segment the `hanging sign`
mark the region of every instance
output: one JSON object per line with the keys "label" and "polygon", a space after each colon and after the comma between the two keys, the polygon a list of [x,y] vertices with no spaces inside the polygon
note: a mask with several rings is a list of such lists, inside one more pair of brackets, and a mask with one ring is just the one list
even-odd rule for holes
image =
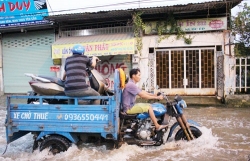
{"label": "hanging sign", "polygon": [[40,24],[48,23],[48,21],[44,20],[44,16],[48,16],[48,11],[47,7],[46,0],[1,0],[0,3],[0,28],[5,28],[19,26],[24,26]]}
{"label": "hanging sign", "polygon": [[[218,18],[208,18],[196,19],[192,19],[178,20],[177,23],[181,28],[184,32],[198,32],[205,31],[218,30],[222,30],[227,29],[227,18],[225,17],[220,17]],[[153,21],[151,22],[146,22],[145,25],[145,34],[147,35],[151,34],[155,34],[157,30],[157,24],[159,25],[160,23],[163,27],[164,21],[160,22]],[[166,31],[170,29],[170,26],[166,26],[164,31],[164,28],[163,31],[164,32]]]}
{"label": "hanging sign", "polygon": [[[135,52],[135,46],[134,39],[129,39],[125,40],[121,40],[111,41],[99,42],[83,43],[79,43],[85,47],[85,52],[84,54],[88,56],[102,56],[113,55],[117,55],[134,54]],[[76,44],[64,44],[62,45],[52,45],[52,57],[53,59],[60,58],[65,58],[72,55],[72,47]]]}

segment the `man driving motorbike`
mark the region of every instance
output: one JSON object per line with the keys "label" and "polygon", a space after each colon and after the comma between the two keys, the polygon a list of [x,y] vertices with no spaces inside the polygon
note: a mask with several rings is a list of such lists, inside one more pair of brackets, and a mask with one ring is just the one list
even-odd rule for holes
{"label": "man driving motorbike", "polygon": [[[82,45],[77,44],[73,46],[72,51],[73,55],[67,58],[66,58],[63,78],[62,80],[66,79],[65,84],[65,95],[68,96],[74,97],[89,96],[99,96],[100,94],[89,86],[86,82],[86,69],[89,65],[90,66],[94,68],[96,66],[96,62],[99,60],[98,57],[92,56],[92,60],[88,57],[84,55],[85,49]],[[93,100],[95,101],[91,104],[100,104],[100,100]]]}
{"label": "man driving motorbike", "polygon": [[163,96],[162,95],[158,96],[147,92],[138,88],[136,85],[136,83],[140,81],[141,77],[140,69],[136,68],[138,69],[131,69],[129,73],[130,77],[130,79],[128,83],[126,85],[123,91],[122,97],[122,101],[123,111],[127,113],[128,114],[134,114],[148,112],[155,126],[156,130],[160,130],[165,128],[168,126],[166,125],[159,125],[153,111],[151,104],[147,103],[137,103],[135,104],[136,99],[136,95],[138,95],[142,98],[147,99],[155,99],[162,100],[163,98]]}

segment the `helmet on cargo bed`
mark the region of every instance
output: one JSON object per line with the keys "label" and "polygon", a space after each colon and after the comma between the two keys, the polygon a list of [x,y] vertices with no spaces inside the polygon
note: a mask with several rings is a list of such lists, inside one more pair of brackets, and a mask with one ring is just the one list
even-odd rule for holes
{"label": "helmet on cargo bed", "polygon": [[85,51],[85,47],[79,44],[75,45],[74,45],[72,49],[72,53],[74,54],[83,55]]}

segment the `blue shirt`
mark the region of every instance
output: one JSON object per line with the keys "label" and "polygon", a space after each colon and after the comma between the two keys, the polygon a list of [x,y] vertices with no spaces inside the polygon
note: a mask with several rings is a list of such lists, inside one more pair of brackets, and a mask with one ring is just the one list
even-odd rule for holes
{"label": "blue shirt", "polygon": [[137,87],[135,83],[134,83],[132,79],[130,79],[128,83],[126,85],[123,91],[122,97],[122,101],[123,111],[125,112],[133,107],[135,103],[136,99],[136,95],[138,95],[142,90]]}

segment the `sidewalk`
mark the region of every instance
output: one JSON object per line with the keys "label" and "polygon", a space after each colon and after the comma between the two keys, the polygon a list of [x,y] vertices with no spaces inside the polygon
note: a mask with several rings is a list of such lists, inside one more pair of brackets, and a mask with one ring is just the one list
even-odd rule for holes
{"label": "sidewalk", "polygon": [[0,98],[0,109],[3,109],[1,108],[6,107],[6,103],[7,95],[1,95]]}
{"label": "sidewalk", "polygon": [[[188,107],[226,107],[226,105],[221,103],[220,99],[219,101],[215,96],[181,96],[186,102]],[[138,99],[137,102],[146,102],[151,103],[154,101],[152,100],[148,100]],[[168,96],[168,98],[171,102],[172,101],[174,100],[174,96]],[[162,103],[164,102],[162,101],[161,101]]]}
{"label": "sidewalk", "polygon": [[[186,102],[189,108],[190,107],[231,107],[235,108],[246,107],[250,107],[250,95],[231,95],[226,97],[226,104],[224,104],[214,96],[181,96]],[[7,95],[3,95],[1,96],[0,97],[0,109],[5,109],[6,105],[6,103]],[[140,99],[141,98],[137,99],[137,102],[145,102],[152,103],[155,101],[151,100],[148,100]],[[168,99],[172,101],[173,99],[174,101],[174,96],[169,96]]]}
{"label": "sidewalk", "polygon": [[[9,95],[24,95],[26,94],[3,94],[5,95],[1,95],[0,98],[0,109],[6,109],[7,103],[6,105],[7,97]],[[25,102],[27,101],[25,100],[24,100]],[[14,99],[14,101],[15,101],[15,100]]]}

